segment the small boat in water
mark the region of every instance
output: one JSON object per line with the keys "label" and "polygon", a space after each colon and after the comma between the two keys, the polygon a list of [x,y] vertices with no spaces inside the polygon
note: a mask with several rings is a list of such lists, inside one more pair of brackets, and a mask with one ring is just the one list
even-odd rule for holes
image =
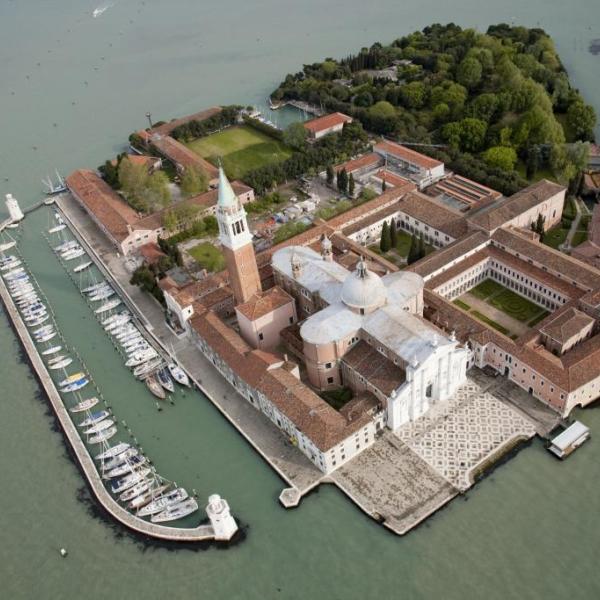
{"label": "small boat in water", "polygon": [[95,459],[100,461],[115,457],[132,447],[129,443],[124,442],[120,442],[117,444],[109,448],[95,456]]}
{"label": "small boat in water", "polygon": [[165,367],[157,372],[157,377],[158,381],[163,388],[172,394],[174,391],[174,385],[173,381],[169,375],[169,370]]}
{"label": "small boat in water", "polygon": [[137,510],[147,504],[162,493],[169,488],[169,485],[161,485],[157,487],[150,486],[149,490],[133,498],[127,505],[128,509],[133,510]]}
{"label": "small boat in water", "polygon": [[108,429],[116,423],[111,419],[103,419],[82,432],[86,435],[90,435],[99,433]]}
{"label": "small boat in water", "polygon": [[93,311],[97,314],[101,314],[108,311],[113,309],[120,305],[123,301],[119,298],[115,298],[103,304],[98,308]]}
{"label": "small boat in water", "polygon": [[165,399],[166,397],[165,391],[158,381],[156,377],[150,374],[145,380],[146,385],[151,392],[153,394],[160,399]]}
{"label": "small boat in water", "polygon": [[117,467],[121,465],[133,457],[139,454],[138,448],[130,447],[116,456],[106,459],[103,463],[102,467],[104,471],[108,471]]}
{"label": "small boat in water", "polygon": [[79,247],[79,243],[75,240],[66,240],[52,249],[56,252],[61,253],[69,251]]}
{"label": "small boat in water", "polygon": [[89,296],[90,301],[94,302],[107,299],[115,294],[115,291],[110,287],[99,291]]}
{"label": "small boat in water", "polygon": [[112,315],[106,318],[101,321],[101,325],[104,327],[108,326],[114,322],[119,320],[119,319],[127,317],[131,317],[130,313],[127,311],[123,311],[123,312]]}
{"label": "small boat in water", "polygon": [[62,346],[58,345],[60,346],[53,346],[41,352],[42,355],[46,356],[54,354],[62,350]]}
{"label": "small boat in water", "polygon": [[110,415],[109,411],[105,410],[101,410],[90,414],[89,416],[79,423],[79,427],[86,427],[97,423],[103,420]]}
{"label": "small boat in water", "polygon": [[48,175],[46,179],[41,180],[44,185],[44,193],[49,196],[55,195],[66,191],[67,189],[66,183],[58,171],[59,170],[54,170],[57,178],[57,182],[55,184]]}
{"label": "small boat in water", "polygon": [[112,427],[104,430],[94,435],[87,440],[89,444],[101,443],[105,442],[114,436],[117,432],[117,426]]}
{"label": "small boat in water", "polygon": [[142,351],[133,353],[130,358],[126,361],[125,365],[128,367],[135,367],[144,363],[156,357],[157,355],[156,351],[152,348]]}
{"label": "small boat in water", "polygon": [[56,337],[57,333],[58,332],[55,331],[48,333],[38,337],[34,340],[38,343],[43,343],[49,341],[55,337]]}
{"label": "small boat in water", "polygon": [[83,378],[79,380],[69,384],[61,389],[60,391],[64,393],[73,392],[77,391],[81,389],[89,383],[89,379]]}
{"label": "small boat in water", "polygon": [[171,505],[161,512],[152,516],[150,520],[154,523],[173,521],[180,519],[193,513],[198,510],[198,502],[193,498],[187,498],[187,499],[179,503]]}
{"label": "small boat in water", "polygon": [[76,405],[70,409],[70,412],[75,413],[83,412],[88,410],[98,404],[99,400],[95,397],[94,397],[83,400]]}
{"label": "small boat in water", "polygon": [[147,516],[159,513],[173,504],[177,504],[187,499],[188,495],[187,491],[183,488],[178,488],[163,495],[157,497],[145,507],[139,511],[138,516]]}
{"label": "small boat in water", "polygon": [[80,264],[73,269],[74,274],[75,273],[79,273],[83,271],[92,265],[92,261],[87,261],[85,262]]}
{"label": "small boat in water", "polygon": [[49,229],[48,232],[50,234],[58,233],[66,228],[66,226],[64,223],[55,226]]}
{"label": "small boat in water", "polygon": [[56,362],[49,365],[49,369],[54,370],[64,368],[72,364],[73,360],[72,358],[68,357],[63,357],[61,360]]}
{"label": "small boat in water", "polygon": [[144,378],[145,376],[161,367],[162,363],[162,357],[158,357],[154,359],[142,364],[135,367],[133,371],[133,375],[137,378]]}
{"label": "small boat in water", "polygon": [[144,479],[119,495],[119,500],[125,502],[130,501],[135,498],[151,489],[155,484],[156,479],[151,478],[147,478],[149,479]]}
{"label": "small boat in water", "polygon": [[109,479],[123,476],[146,464],[148,459],[143,455],[139,455],[127,460],[122,464],[104,473],[104,478]]}
{"label": "small boat in water", "polygon": [[142,469],[135,471],[116,481],[111,484],[111,490],[116,494],[120,493],[132,487],[146,477],[150,472],[150,468],[142,468]]}
{"label": "small boat in water", "polygon": [[40,325],[47,321],[49,319],[49,315],[47,313],[42,316],[38,317],[34,320],[27,323],[29,327]]}
{"label": "small boat in water", "polygon": [[81,372],[78,372],[68,377],[59,383],[58,385],[62,387],[74,382],[80,380],[85,377],[85,373]]}
{"label": "small boat in water", "polygon": [[82,293],[90,293],[101,288],[102,287],[108,284],[108,282],[104,281],[97,283],[86,287],[81,290]]}
{"label": "small boat in water", "polygon": [[85,255],[85,251],[81,248],[78,248],[63,254],[62,257],[65,261],[70,261]]}
{"label": "small boat in water", "polygon": [[181,385],[185,386],[190,387],[190,382],[189,378],[185,372],[178,365],[174,363],[170,363],[168,366],[169,371],[174,380]]}

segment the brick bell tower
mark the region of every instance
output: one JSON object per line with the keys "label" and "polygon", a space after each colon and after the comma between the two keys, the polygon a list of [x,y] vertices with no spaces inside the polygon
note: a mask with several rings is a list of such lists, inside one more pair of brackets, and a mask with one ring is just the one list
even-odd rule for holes
{"label": "brick bell tower", "polygon": [[252,240],[252,235],[248,228],[245,211],[242,204],[234,192],[221,166],[219,172],[218,197],[216,213],[220,233],[219,238],[226,261],[231,287],[234,293],[236,304],[246,303],[255,293],[262,291]]}

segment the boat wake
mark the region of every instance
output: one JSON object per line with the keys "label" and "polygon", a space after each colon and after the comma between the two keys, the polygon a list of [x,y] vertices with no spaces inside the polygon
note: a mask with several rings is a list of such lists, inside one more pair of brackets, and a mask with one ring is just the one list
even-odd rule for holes
{"label": "boat wake", "polygon": [[98,7],[93,10],[92,15],[93,18],[97,18],[99,17],[110,8],[114,6],[114,3],[110,3],[108,4],[102,5]]}

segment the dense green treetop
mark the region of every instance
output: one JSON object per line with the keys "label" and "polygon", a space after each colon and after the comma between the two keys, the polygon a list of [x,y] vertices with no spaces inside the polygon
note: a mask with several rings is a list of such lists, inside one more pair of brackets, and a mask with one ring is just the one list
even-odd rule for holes
{"label": "dense green treetop", "polygon": [[[324,62],[305,65],[300,72],[288,75],[273,94],[276,100],[299,99],[353,116],[369,131],[393,137],[399,141],[446,144],[451,161],[472,162],[479,170],[490,164],[501,170],[515,164],[513,153],[525,163],[533,145],[548,147],[592,139],[597,117],[593,109],[571,85],[550,37],[542,30],[501,24],[489,27],[486,34],[452,24],[436,24],[384,45],[377,43],[341,60],[327,58]],[[484,155],[487,150],[499,147],[511,148],[513,152],[496,150]],[[510,177],[519,178],[513,171]]]}

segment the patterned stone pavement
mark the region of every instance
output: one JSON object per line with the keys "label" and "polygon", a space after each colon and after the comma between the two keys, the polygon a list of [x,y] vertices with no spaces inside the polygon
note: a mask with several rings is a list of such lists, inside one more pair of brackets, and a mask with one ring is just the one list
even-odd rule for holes
{"label": "patterned stone pavement", "polygon": [[451,400],[435,406],[426,415],[415,422],[404,425],[395,433],[399,438],[449,482],[460,490],[466,490],[473,484],[472,473],[475,468],[502,448],[519,439],[529,439],[536,434],[534,424],[514,409],[483,390],[474,381],[470,380],[460,388]]}

